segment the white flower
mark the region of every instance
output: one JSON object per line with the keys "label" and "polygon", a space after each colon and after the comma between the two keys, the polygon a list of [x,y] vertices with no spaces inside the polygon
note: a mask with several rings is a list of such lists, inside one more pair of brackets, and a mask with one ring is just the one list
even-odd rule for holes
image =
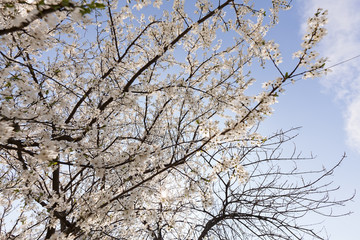
{"label": "white flower", "polygon": [[71,15],[72,19],[77,22],[81,21],[83,18],[83,16],[81,12],[81,8],[76,8],[72,11]]}
{"label": "white flower", "polygon": [[56,147],[53,143],[53,142],[50,141],[46,143],[45,142],[39,154],[38,155],[38,159],[42,161],[51,161],[55,159],[58,155],[58,152]]}
{"label": "white flower", "polygon": [[0,124],[0,142],[4,143],[5,142],[12,136],[13,131],[13,127],[8,124],[10,123],[3,121],[1,121]]}

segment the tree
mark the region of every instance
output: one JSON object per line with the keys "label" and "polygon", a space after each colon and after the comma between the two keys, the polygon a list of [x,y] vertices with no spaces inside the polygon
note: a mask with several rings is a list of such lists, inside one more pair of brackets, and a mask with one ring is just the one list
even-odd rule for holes
{"label": "tree", "polygon": [[[225,0],[217,1],[199,0],[195,2],[150,0],[124,1],[8,0],[1,3],[0,88],[1,103],[0,114],[1,181],[0,190],[2,210],[1,235],[9,239],[301,239],[306,236],[322,239],[321,235],[310,227],[300,226],[297,221],[308,213],[317,212],[330,216],[332,212],[325,212],[335,205],[342,205],[346,200],[333,200],[327,195],[335,190],[327,183],[321,183],[335,170],[306,172],[284,166],[285,161],[295,162],[302,160],[301,156],[282,157],[279,150],[282,144],[293,138],[291,132],[280,132],[266,138],[256,132],[256,126],[272,112],[271,105],[275,103],[285,84],[300,76],[304,78],[318,76],[324,72],[325,58],[320,58],[312,49],[325,33],[326,11],[319,9],[308,23],[309,27],[300,51],[294,54],[297,61],[293,69],[280,70],[281,56],[277,43],[265,38],[265,33],[278,23],[278,11],[291,7],[287,1],[271,0],[261,8],[250,1]],[[262,83],[264,87],[252,96],[245,92],[255,80],[249,69],[258,67],[276,69],[278,77]],[[310,174],[318,174],[317,178],[304,179]]]}

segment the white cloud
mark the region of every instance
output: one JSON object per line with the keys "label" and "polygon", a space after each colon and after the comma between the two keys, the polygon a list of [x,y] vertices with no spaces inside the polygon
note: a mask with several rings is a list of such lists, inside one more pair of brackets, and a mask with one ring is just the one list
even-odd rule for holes
{"label": "white cloud", "polygon": [[358,98],[352,103],[351,103],[348,109],[347,115],[346,131],[352,134],[348,134],[349,138],[348,139],[348,144],[354,148],[358,148],[359,147],[360,139],[360,126],[359,128],[360,122],[360,98]]}
{"label": "white cloud", "polygon": [[[314,13],[316,9],[320,7],[329,11],[329,21],[327,26],[328,34],[319,46],[318,51],[324,56],[329,57],[328,67],[353,57],[360,55],[360,14],[358,14],[360,7],[360,2],[357,0],[310,0],[304,2],[302,15],[308,17]],[[345,124],[345,129],[347,133],[349,145],[360,151],[360,58],[356,58],[343,64],[341,64],[332,68],[333,72],[321,79],[321,82],[326,89],[336,96],[336,99],[347,108],[344,112]]]}

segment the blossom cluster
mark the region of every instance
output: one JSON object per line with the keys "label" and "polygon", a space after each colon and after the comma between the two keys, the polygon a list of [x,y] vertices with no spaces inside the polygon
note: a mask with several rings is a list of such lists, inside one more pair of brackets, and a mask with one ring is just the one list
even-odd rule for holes
{"label": "blossom cluster", "polygon": [[[217,187],[228,175],[230,182],[237,186],[246,184],[250,176],[240,154],[233,154],[230,149],[256,148],[263,143],[264,138],[250,132],[270,113],[284,84],[290,77],[276,68],[281,62],[280,46],[273,41],[265,41],[265,34],[275,25],[280,10],[289,6],[285,0],[272,0],[269,19],[264,9],[256,9],[253,1],[224,0],[218,1],[200,0],[189,6],[183,0],[169,1],[156,0],[116,1],[37,0],[33,1],[6,0],[0,3],[0,18],[0,132],[2,180],[0,184],[0,200],[11,198],[21,203],[22,217],[28,220],[13,227],[13,233],[21,237],[41,238],[45,232],[53,239],[73,239],[77,238],[102,239],[110,236],[120,239],[140,239],[155,238],[160,233],[164,239],[195,239],[199,235],[194,229],[204,225],[205,215],[216,208]],[[303,50],[295,54],[300,64],[287,72],[299,74],[298,68],[309,68],[304,77],[315,76],[325,63],[312,49],[325,33],[326,11],[319,10],[309,22],[309,33],[304,39]],[[265,82],[259,92],[249,95],[253,83],[257,81],[249,70],[253,61],[259,61],[262,67],[268,67],[267,60],[278,71],[279,77]],[[80,6],[92,7],[94,11],[86,14]]]}
{"label": "blossom cluster", "polygon": [[312,50],[327,33],[326,28],[324,27],[327,22],[328,11],[323,9],[319,8],[313,17],[309,18],[307,23],[308,29],[307,27],[306,33],[303,38],[303,42],[301,45],[303,49],[293,54],[293,57],[299,59],[299,66],[303,66],[309,69],[304,73],[303,78],[310,78],[318,77],[325,73],[327,73],[328,69],[324,69],[325,64],[327,60],[326,58],[318,58],[318,53],[314,50]]}

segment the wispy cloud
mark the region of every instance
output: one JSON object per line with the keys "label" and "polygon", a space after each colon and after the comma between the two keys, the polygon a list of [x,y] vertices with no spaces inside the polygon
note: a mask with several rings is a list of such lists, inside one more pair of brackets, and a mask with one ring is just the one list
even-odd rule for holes
{"label": "wispy cloud", "polygon": [[[321,8],[328,9],[329,13],[329,22],[327,26],[328,34],[319,47],[318,51],[324,56],[329,57],[329,66],[333,65],[353,57],[360,55],[360,13],[359,15],[360,3],[358,0],[309,0],[304,2],[302,15],[308,17],[312,15],[317,8]],[[343,64],[338,65],[333,68],[333,72],[321,79],[321,83],[330,91],[332,91],[336,98],[344,107],[345,128],[348,138],[347,140],[349,145],[360,151],[360,58],[356,58]]]}

